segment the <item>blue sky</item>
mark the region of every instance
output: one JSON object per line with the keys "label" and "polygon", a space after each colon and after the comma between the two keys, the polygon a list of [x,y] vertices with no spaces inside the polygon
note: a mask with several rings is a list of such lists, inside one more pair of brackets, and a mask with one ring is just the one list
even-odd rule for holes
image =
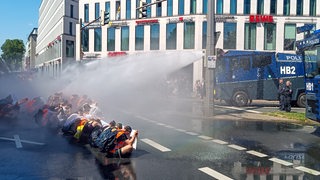
{"label": "blue sky", "polygon": [[39,8],[42,0],[0,0],[0,23],[1,21],[0,30],[0,54],[2,54],[1,47],[6,39],[19,39],[23,40],[24,44],[26,43],[27,39],[33,28],[38,27]]}

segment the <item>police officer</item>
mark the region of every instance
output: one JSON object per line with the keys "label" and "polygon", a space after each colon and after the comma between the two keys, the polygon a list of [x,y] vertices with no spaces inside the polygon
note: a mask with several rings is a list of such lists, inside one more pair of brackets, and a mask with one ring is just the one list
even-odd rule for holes
{"label": "police officer", "polygon": [[291,104],[292,90],[291,85],[292,85],[290,81],[286,81],[286,83],[283,94],[284,94],[284,109],[286,112],[290,112],[291,110]]}
{"label": "police officer", "polygon": [[285,109],[284,98],[284,94],[285,86],[283,81],[284,80],[280,78],[279,81],[278,91],[279,105],[279,110],[284,111]]}

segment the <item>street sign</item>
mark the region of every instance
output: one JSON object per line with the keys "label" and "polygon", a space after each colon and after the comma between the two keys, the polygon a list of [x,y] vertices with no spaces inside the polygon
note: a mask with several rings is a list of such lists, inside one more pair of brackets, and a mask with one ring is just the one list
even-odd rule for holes
{"label": "street sign", "polygon": [[216,68],[216,56],[208,56],[208,68]]}

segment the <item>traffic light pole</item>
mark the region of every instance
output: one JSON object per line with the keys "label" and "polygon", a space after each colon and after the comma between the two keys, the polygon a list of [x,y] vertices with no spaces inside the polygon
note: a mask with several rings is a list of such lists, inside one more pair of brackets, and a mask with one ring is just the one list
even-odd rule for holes
{"label": "traffic light pole", "polygon": [[[82,19],[81,17],[79,22],[80,24],[80,60],[84,59],[83,58],[83,54],[82,41],[82,31],[92,24],[98,21],[102,22],[102,21],[104,22],[100,24],[104,25],[105,23],[105,16],[106,14],[103,14],[103,19],[101,16],[92,21],[88,23],[84,26],[82,26]],[[107,14],[108,16],[109,12],[107,12]],[[105,13],[104,11],[101,13]]]}
{"label": "traffic light pole", "polygon": [[144,5],[144,6],[137,7],[136,10],[150,6],[156,4],[160,3],[164,1],[168,1],[166,0],[158,0],[158,1]]}
{"label": "traffic light pole", "polygon": [[214,70],[213,68],[209,68],[208,63],[208,57],[211,56],[215,56],[216,54],[215,42],[215,38],[214,34],[216,30],[215,25],[215,0],[209,0],[208,2],[207,25],[207,39],[206,54],[206,58],[204,62],[205,76],[205,86],[206,90],[205,103],[205,116],[209,117],[214,115],[214,85],[215,77]]}

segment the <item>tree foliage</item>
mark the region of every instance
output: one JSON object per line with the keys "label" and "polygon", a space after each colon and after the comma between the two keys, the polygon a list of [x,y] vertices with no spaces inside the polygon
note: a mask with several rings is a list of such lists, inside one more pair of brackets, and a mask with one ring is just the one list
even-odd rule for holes
{"label": "tree foliage", "polygon": [[7,39],[3,45],[2,44],[1,49],[3,53],[1,56],[2,58],[8,65],[11,69],[12,70],[17,70],[21,67],[25,51],[25,47],[23,41],[18,39],[15,39],[11,40]]}

